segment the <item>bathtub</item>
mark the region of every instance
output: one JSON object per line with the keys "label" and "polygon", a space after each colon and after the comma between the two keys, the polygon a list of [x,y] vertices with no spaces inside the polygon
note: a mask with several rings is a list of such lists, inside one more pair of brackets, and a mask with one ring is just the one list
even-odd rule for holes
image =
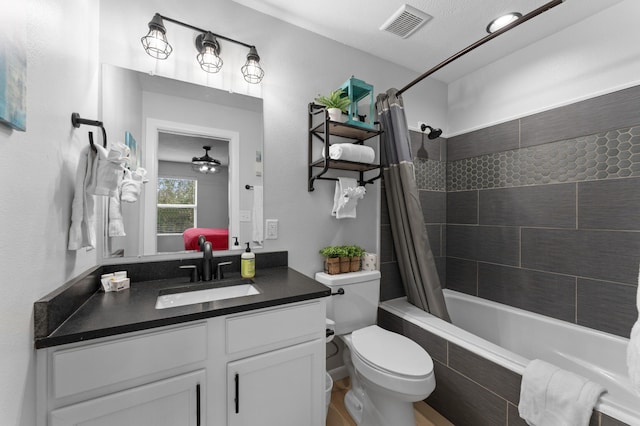
{"label": "bathtub", "polygon": [[640,396],[634,393],[627,375],[626,358],[627,339],[494,302],[450,290],[444,290],[446,303],[453,324],[448,323],[417,308],[402,298],[382,302],[380,308],[516,373],[522,375],[529,360],[541,359],[583,376],[604,386],[608,392],[602,395],[596,407],[598,411],[629,425],[640,425]]}

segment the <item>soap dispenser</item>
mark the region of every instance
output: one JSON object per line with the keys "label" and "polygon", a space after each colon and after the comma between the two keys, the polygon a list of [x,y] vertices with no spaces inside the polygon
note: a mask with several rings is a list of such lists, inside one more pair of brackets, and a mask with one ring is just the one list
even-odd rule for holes
{"label": "soap dispenser", "polygon": [[242,278],[253,278],[255,275],[255,254],[251,251],[249,246],[249,242],[247,242],[245,252],[241,256],[241,274]]}

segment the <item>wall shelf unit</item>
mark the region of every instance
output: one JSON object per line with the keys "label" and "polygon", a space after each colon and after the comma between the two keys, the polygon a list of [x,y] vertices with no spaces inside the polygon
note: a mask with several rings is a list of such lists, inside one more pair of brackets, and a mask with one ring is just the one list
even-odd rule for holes
{"label": "wall shelf unit", "polygon": [[[376,129],[370,129],[354,125],[329,120],[325,107],[311,102],[308,108],[309,131],[308,144],[308,192],[314,191],[314,181],[319,180],[326,180],[337,181],[337,178],[323,176],[330,170],[340,170],[357,172],[359,185],[371,184],[382,176],[382,166],[378,164],[373,164],[331,159],[329,157],[329,148],[332,138],[338,137],[350,140],[354,144],[362,144],[366,141],[379,135],[383,131]],[[313,146],[314,140],[322,143],[324,156],[318,160],[313,160]],[[365,173],[378,169],[378,175],[365,180]]]}

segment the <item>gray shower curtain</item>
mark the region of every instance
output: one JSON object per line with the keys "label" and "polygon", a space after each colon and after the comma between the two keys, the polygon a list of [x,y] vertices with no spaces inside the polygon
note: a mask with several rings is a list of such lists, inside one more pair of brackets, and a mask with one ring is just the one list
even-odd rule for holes
{"label": "gray shower curtain", "polygon": [[383,131],[381,137],[380,148],[384,182],[394,244],[404,288],[409,302],[422,309],[450,322],[434,260],[427,235],[422,212],[411,154],[410,139],[402,98],[396,95],[397,89],[390,89],[385,93],[377,95],[376,108],[379,122]]}

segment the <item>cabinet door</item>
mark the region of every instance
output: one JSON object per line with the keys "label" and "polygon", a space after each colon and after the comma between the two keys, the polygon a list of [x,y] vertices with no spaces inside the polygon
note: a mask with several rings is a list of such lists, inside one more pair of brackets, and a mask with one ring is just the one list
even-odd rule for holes
{"label": "cabinet door", "polygon": [[321,338],[316,340],[236,361],[227,364],[228,397],[227,408],[229,426],[299,426],[303,425],[320,426],[323,418],[321,409],[324,401],[323,385],[324,363],[323,352],[324,342]]}
{"label": "cabinet door", "polygon": [[50,415],[50,426],[174,426],[181,425],[198,426],[206,424],[204,404],[199,403],[205,400],[204,390],[206,377],[204,369],[197,371],[126,390],[52,411]]}

